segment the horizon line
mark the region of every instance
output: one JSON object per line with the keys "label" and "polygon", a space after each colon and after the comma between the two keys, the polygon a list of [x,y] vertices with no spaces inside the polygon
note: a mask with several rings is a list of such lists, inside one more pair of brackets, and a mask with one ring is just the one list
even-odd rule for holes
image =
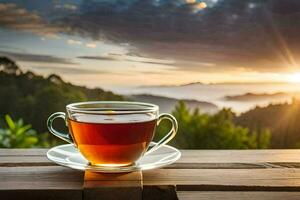
{"label": "horizon line", "polygon": [[252,81],[246,82],[211,82],[202,82],[198,81],[200,82],[194,82],[178,84],[168,84],[150,85],[141,85],[137,87],[177,87],[193,85],[199,84],[200,85],[216,85],[233,84],[300,84],[300,81],[299,83],[297,82],[279,81],[273,81],[275,82],[269,81],[260,81],[256,82]]}

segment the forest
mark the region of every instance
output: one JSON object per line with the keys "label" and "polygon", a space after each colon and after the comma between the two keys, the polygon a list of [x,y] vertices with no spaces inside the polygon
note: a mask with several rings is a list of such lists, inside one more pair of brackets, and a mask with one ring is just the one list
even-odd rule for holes
{"label": "forest", "polygon": [[[12,59],[0,56],[0,148],[27,147],[49,147],[63,142],[48,134],[46,126],[46,120],[51,113],[65,110],[65,105],[74,102],[93,100],[131,100],[100,88],[91,89],[81,86],[76,86],[63,80],[57,75],[53,74],[46,77],[41,76],[29,71],[23,72],[17,64]],[[266,107],[258,107],[238,116],[229,109],[222,109],[214,114],[207,114],[198,109],[189,110],[183,101],[179,101],[171,113],[178,119],[179,129],[177,136],[170,144],[183,149],[251,149],[274,148],[295,148],[300,147],[299,121],[300,119],[300,102],[295,100],[290,104],[284,104],[270,105]],[[169,123],[163,123],[158,129],[155,139],[159,139],[168,131]],[[65,129],[62,121],[55,125],[61,129]]]}
{"label": "forest", "polygon": [[242,114],[234,119],[235,124],[247,127],[251,130],[258,131],[267,127],[270,131],[272,136],[270,143],[271,148],[300,148],[300,100],[293,99],[292,103],[274,104],[270,104],[265,107],[257,107],[247,112]]}

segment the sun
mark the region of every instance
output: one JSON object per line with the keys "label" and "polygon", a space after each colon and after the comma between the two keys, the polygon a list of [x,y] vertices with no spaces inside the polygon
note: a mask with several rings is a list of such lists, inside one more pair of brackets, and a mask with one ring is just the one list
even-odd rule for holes
{"label": "sun", "polygon": [[300,83],[300,72],[296,72],[298,73],[294,73],[289,76],[289,81],[292,82],[296,83]]}

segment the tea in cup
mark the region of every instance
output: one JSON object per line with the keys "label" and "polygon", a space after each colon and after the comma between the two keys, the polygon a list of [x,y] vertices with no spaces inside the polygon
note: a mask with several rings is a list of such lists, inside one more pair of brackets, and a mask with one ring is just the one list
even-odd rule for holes
{"label": "tea in cup", "polygon": [[[66,106],[67,114],[60,112],[55,113],[50,116],[47,122],[49,131],[58,137],[66,141],[75,145],[83,156],[93,165],[111,167],[117,167],[133,165],[135,162],[146,154],[153,152],[171,140],[176,134],[178,127],[176,119],[171,114],[158,114],[159,107],[153,104],[135,102],[100,101],[96,102],[83,102],[70,104]],[[169,133],[151,148],[149,150],[149,145],[154,136],[156,127],[162,119],[169,119],[172,123],[172,127]],[[52,127],[53,120],[60,117],[64,119],[69,129],[69,134],[60,133]]]}

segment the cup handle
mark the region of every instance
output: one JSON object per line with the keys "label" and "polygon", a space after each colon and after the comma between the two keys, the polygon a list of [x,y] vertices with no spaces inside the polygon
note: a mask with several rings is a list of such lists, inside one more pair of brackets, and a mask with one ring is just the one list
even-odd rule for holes
{"label": "cup handle", "polygon": [[159,125],[162,120],[166,119],[172,122],[172,127],[170,131],[169,131],[167,135],[166,135],[158,142],[149,150],[145,153],[145,155],[149,154],[157,150],[163,145],[167,143],[174,138],[177,132],[178,128],[178,124],[176,118],[170,114],[164,113],[160,115],[159,115],[157,123],[157,127]]}
{"label": "cup handle", "polygon": [[63,112],[58,112],[54,113],[48,118],[47,123],[48,130],[54,135],[59,138],[69,143],[73,143],[73,142],[69,134],[67,133],[62,133],[55,130],[52,126],[53,121],[57,118],[61,118],[65,120],[66,122],[66,114]]}

